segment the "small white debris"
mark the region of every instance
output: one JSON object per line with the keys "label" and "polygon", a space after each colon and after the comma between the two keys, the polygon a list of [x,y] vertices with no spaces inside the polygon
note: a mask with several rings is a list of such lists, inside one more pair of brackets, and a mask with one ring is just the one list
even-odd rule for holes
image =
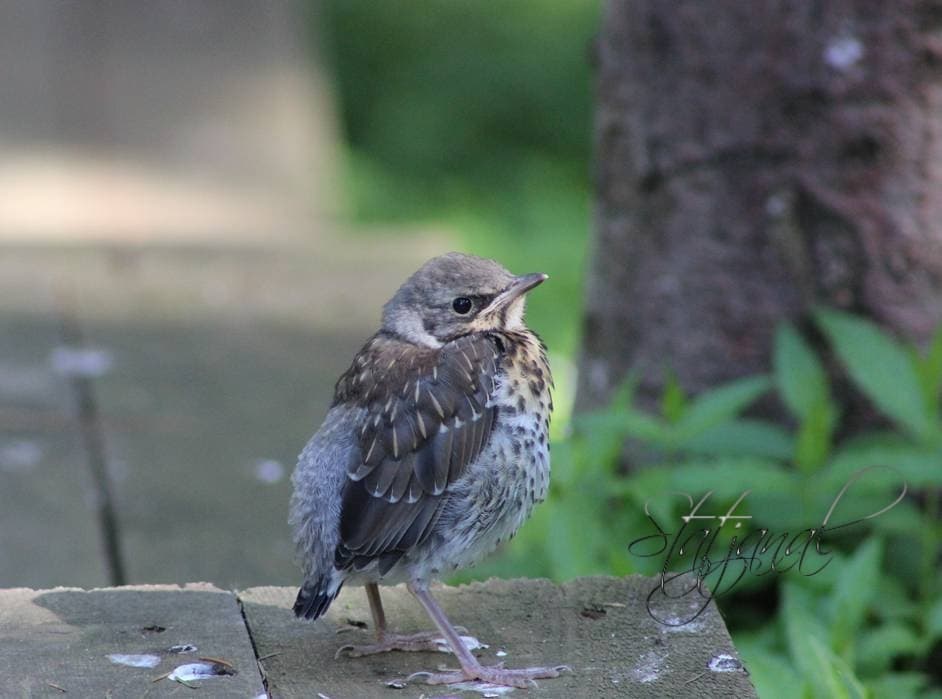
{"label": "small white debris", "polygon": [[167,652],[173,654],[177,654],[192,653],[198,650],[197,646],[190,644],[179,644],[168,647]]}
{"label": "small white debris", "polygon": [[496,657],[505,657],[509,654],[504,650],[499,650],[495,652]]}
{"label": "small white debris", "polygon": [[254,470],[254,474],[257,480],[267,484],[272,484],[280,482],[284,478],[285,468],[279,461],[271,459],[260,459],[255,463]]}
{"label": "small white debris", "polygon": [[703,625],[702,621],[698,619],[692,620],[684,620],[677,616],[672,615],[661,621],[659,627],[662,632],[669,633],[685,632],[688,633],[696,633],[700,631]]}
{"label": "small white debris", "polygon": [[450,688],[459,691],[471,691],[480,693],[484,697],[496,697],[513,692],[515,688],[500,685],[496,685],[483,682],[471,681],[473,682],[465,682],[449,685]]}
{"label": "small white debris", "polygon": [[828,43],[824,52],[824,60],[831,67],[841,71],[847,70],[861,60],[864,54],[864,49],[862,44],[856,37],[850,36],[833,37]]}
{"label": "small white debris", "polygon": [[[467,649],[471,651],[490,648],[488,645],[483,643],[474,637],[470,636],[460,636],[460,638]],[[436,646],[435,650],[444,653],[452,653],[451,648],[444,638],[437,638],[432,641]]]}
{"label": "small white debris", "polygon": [[152,668],[157,666],[160,662],[160,656],[149,654],[111,654],[107,656],[112,663],[131,667],[142,668]]}
{"label": "small white debris", "polygon": [[727,654],[720,654],[710,659],[708,665],[708,669],[713,672],[730,672],[741,671],[744,669],[742,664],[739,660],[732,656]]}
{"label": "small white debris", "polygon": [[190,663],[179,666],[166,677],[170,680],[185,683],[187,682],[233,675],[232,669],[218,663],[212,663],[200,662],[198,663]]}
{"label": "small white debris", "polygon": [[54,349],[50,356],[50,363],[55,372],[64,376],[95,378],[103,376],[109,372],[113,365],[113,357],[110,351],[100,348],[90,348],[66,346],[59,346]]}
{"label": "small white debris", "polygon": [[33,441],[25,440],[15,440],[0,446],[0,471],[10,473],[31,471],[42,460],[43,450],[40,445]]}
{"label": "small white debris", "polygon": [[665,656],[653,651],[650,651],[641,656],[639,664],[635,666],[632,672],[634,679],[642,683],[649,683],[655,681],[659,678],[659,673],[665,660]]}

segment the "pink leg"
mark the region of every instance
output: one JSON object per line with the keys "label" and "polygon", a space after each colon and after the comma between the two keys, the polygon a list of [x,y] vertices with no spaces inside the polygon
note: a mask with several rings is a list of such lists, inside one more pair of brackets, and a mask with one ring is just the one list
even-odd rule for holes
{"label": "pink leg", "polygon": [[365,587],[376,634],[376,643],[360,645],[349,644],[341,647],[336,651],[335,658],[345,654],[351,657],[359,657],[398,650],[403,651],[427,651],[448,652],[451,647],[438,631],[409,634],[401,634],[388,631],[378,585],[370,582]]}
{"label": "pink leg", "polygon": [[483,666],[465,646],[458,633],[447,618],[444,612],[425,586],[415,583],[409,583],[408,588],[421,604],[450,645],[461,666],[461,671],[435,673],[425,672],[414,673],[409,679],[424,679],[427,684],[450,684],[478,680],[492,684],[527,688],[535,685],[535,679],[552,678],[557,677],[564,671],[570,671],[569,667],[563,665],[552,667],[538,667],[519,669],[506,669],[501,666]]}

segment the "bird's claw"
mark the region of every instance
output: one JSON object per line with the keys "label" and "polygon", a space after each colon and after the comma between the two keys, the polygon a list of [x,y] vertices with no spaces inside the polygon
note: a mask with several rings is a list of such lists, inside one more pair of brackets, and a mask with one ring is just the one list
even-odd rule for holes
{"label": "bird's claw", "polygon": [[[339,648],[335,654],[335,659],[339,659],[344,654],[352,658],[365,656],[394,651],[422,651],[451,653],[452,651],[447,641],[437,632],[421,632],[412,634],[386,633],[375,643],[362,645],[347,644]],[[488,647],[475,638],[468,636],[461,636],[467,650],[474,650]]]}
{"label": "bird's claw", "polygon": [[473,671],[455,670],[446,670],[439,672],[422,671],[413,673],[406,678],[406,682],[419,681],[432,685],[445,684],[471,683],[508,686],[526,689],[537,688],[536,679],[545,679],[557,677],[563,672],[573,672],[569,666],[563,665],[552,667],[543,667],[516,669],[505,669],[502,663],[492,666],[483,666]]}
{"label": "bird's claw", "polygon": [[[351,644],[347,644],[337,649],[334,656],[334,660],[340,659],[345,652],[351,652],[355,651],[355,645]],[[358,656],[352,655],[350,657],[356,657]]]}
{"label": "bird's claw", "polygon": [[419,671],[406,676],[405,680],[407,683],[422,677],[432,677],[433,673],[426,671]]}

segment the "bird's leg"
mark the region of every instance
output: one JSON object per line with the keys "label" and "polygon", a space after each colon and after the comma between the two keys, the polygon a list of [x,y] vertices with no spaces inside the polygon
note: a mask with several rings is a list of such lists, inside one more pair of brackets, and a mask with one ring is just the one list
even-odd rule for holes
{"label": "bird's leg", "polygon": [[450,684],[477,680],[491,684],[525,688],[534,686],[537,679],[558,677],[563,671],[570,671],[570,667],[563,665],[552,667],[537,667],[518,669],[505,669],[501,663],[495,666],[483,666],[464,644],[461,638],[425,585],[413,582],[408,585],[408,589],[418,600],[450,645],[461,666],[461,671],[429,672],[417,672],[409,676],[408,680],[417,679],[423,680],[428,684]]}
{"label": "bird's leg", "polygon": [[[374,583],[367,583],[365,587],[376,634],[376,643],[363,645],[344,645],[336,651],[335,658],[345,654],[351,657],[359,657],[397,650],[406,651],[428,651],[451,652],[451,645],[439,631],[423,632],[411,634],[401,634],[388,631],[378,585]],[[464,637],[464,647],[484,647],[476,639]]]}
{"label": "bird's leg", "polygon": [[378,642],[382,642],[386,634],[386,621],[379,589],[377,583],[366,583],[365,590],[368,600]]}

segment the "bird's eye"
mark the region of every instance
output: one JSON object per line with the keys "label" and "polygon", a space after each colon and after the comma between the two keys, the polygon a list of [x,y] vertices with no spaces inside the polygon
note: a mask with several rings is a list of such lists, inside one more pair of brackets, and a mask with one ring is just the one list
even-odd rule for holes
{"label": "bird's eye", "polygon": [[469,313],[473,305],[471,299],[467,297],[456,297],[452,304],[453,310],[457,313],[463,315]]}

